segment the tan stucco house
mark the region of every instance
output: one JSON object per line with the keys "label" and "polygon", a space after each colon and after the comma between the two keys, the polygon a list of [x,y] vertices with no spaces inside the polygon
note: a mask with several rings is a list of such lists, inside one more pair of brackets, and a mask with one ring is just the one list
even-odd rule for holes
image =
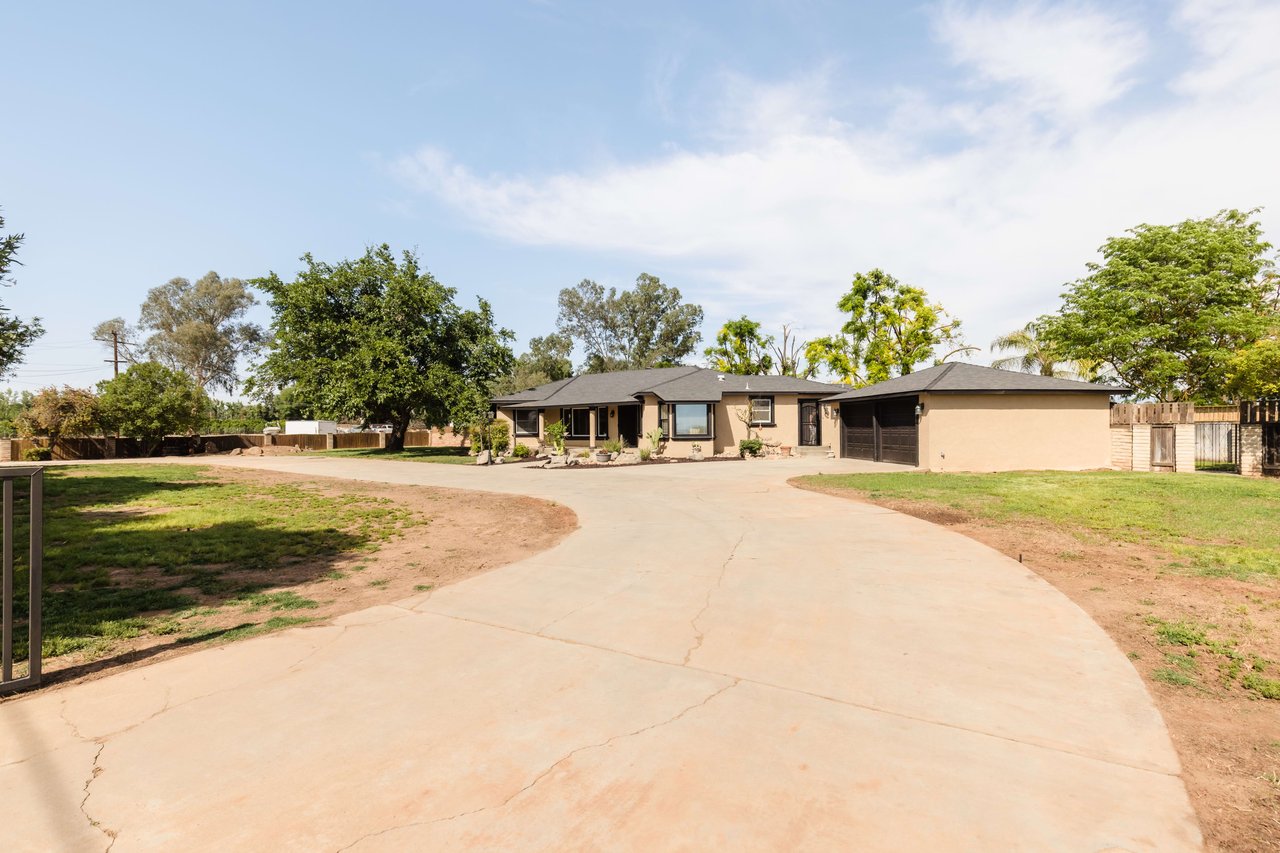
{"label": "tan stucco house", "polygon": [[833,441],[840,457],[900,463],[934,471],[1083,470],[1111,467],[1110,408],[1112,395],[1129,393],[1125,388],[1002,370],[961,363],[948,363],[826,398],[836,422]]}
{"label": "tan stucco house", "polygon": [[[696,443],[705,455],[736,451],[739,440],[748,438],[748,431],[769,442],[788,447],[825,447],[833,441],[823,432],[832,422],[823,423],[821,400],[842,386],[785,376],[745,376],[720,373],[710,369],[684,366],[582,375],[492,399],[496,419],[510,422],[515,441],[535,449],[546,443],[546,426],[563,420],[567,425],[566,445],[571,448],[594,447],[607,440],[620,440],[630,447],[641,447],[646,435],[660,427],[667,439],[665,454],[672,457],[690,456]],[[740,414],[750,419],[750,427],[741,419]]]}

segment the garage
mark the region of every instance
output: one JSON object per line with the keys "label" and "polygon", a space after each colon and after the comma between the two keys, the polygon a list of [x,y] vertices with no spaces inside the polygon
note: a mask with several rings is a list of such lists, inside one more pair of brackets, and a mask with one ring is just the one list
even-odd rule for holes
{"label": "garage", "polygon": [[901,464],[931,471],[1084,470],[1111,467],[1110,408],[1113,396],[1128,393],[1126,388],[959,363],[947,363],[825,398],[833,419],[838,419],[838,453],[844,458]]}
{"label": "garage", "polygon": [[916,465],[919,458],[919,436],[916,410],[919,399],[914,396],[877,401],[842,403],[840,409],[842,428],[842,440],[841,457]]}

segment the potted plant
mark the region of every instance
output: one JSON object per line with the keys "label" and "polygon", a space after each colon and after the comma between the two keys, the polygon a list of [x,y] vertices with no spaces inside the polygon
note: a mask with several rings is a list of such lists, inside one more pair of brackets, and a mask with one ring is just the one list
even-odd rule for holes
{"label": "potted plant", "polygon": [[601,464],[610,462],[610,454],[609,450],[603,447],[595,449],[593,456],[595,462]]}

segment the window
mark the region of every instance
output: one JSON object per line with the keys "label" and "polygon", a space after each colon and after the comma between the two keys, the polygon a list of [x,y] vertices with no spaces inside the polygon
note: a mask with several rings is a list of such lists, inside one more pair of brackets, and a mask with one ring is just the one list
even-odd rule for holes
{"label": "window", "polygon": [[537,436],[539,432],[539,412],[535,409],[518,409],[513,412],[515,434],[519,436]]}
{"label": "window", "polygon": [[590,437],[590,410],[585,408],[579,409],[572,409],[569,430],[569,435],[576,438],[586,438]]}
{"label": "window", "polygon": [[597,414],[597,424],[596,437],[599,439],[608,439],[609,435],[608,419],[609,407],[599,407]]}
{"label": "window", "polygon": [[658,408],[659,415],[658,426],[664,438],[668,438],[671,436],[670,423],[670,409],[669,405],[663,403],[659,403]]}
{"label": "window", "polygon": [[703,403],[696,404],[677,404],[672,407],[673,419],[672,435],[676,438],[713,438],[712,413],[711,405]]}
{"label": "window", "polygon": [[749,397],[750,424],[754,426],[774,426],[774,397]]}

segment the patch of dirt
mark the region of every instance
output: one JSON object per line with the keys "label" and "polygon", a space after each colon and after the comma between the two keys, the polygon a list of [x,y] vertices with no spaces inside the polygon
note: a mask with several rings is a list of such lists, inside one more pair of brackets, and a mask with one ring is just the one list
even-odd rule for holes
{"label": "patch of dirt", "polygon": [[[310,619],[309,624],[321,624],[342,614],[404,599],[519,560],[551,547],[578,527],[577,516],[565,506],[534,498],[431,487],[357,483],[338,479],[312,478],[266,471],[219,468],[205,474],[225,481],[245,481],[263,485],[292,484],[323,496],[363,496],[389,499],[413,514],[417,523],[378,543],[376,549],[323,559],[318,572],[316,559],[285,559],[268,571],[227,571],[225,566],[200,567],[231,579],[235,585],[262,584],[264,593],[287,591],[316,603],[317,607],[273,609],[273,605],[224,604],[232,594],[208,596],[191,586],[180,590],[200,602],[189,611],[140,614],[151,617],[174,617],[173,635],[148,634],[115,641],[105,656],[80,652],[44,659],[45,686],[69,684],[98,677],[206,647],[208,643],[188,640],[195,633],[217,640],[217,633],[276,617]],[[156,569],[110,570],[112,580],[135,587],[151,587],[175,580]]]}
{"label": "patch of dirt", "polygon": [[[1210,851],[1280,851],[1280,701],[1266,699],[1242,687],[1229,659],[1200,647],[1190,649],[1196,670],[1189,685],[1170,684],[1156,678],[1157,671],[1178,671],[1166,655],[1187,657],[1188,647],[1159,642],[1153,621],[1192,622],[1206,627],[1211,638],[1232,642],[1245,659],[1254,656],[1280,663],[1280,602],[1275,583],[1190,575],[1170,566],[1178,561],[1168,552],[1142,544],[1083,538],[1050,525],[1024,520],[1002,523],[979,519],[961,511],[924,502],[900,500],[865,501],[951,528],[1017,560],[1056,587],[1089,614],[1131,659],[1165,720],[1183,767],[1182,774]],[[865,500],[842,490],[811,489],[850,499]],[[1266,678],[1280,678],[1279,663],[1265,670]]]}

